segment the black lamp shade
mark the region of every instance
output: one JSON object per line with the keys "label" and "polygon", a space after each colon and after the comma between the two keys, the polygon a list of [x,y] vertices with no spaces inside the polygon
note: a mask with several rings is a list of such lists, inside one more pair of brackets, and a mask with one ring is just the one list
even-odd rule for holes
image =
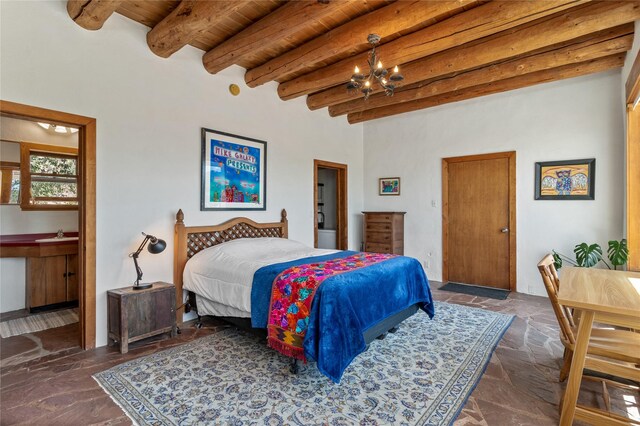
{"label": "black lamp shade", "polygon": [[164,240],[160,239],[151,239],[151,240],[148,246],[148,251],[153,254],[158,254],[162,252],[163,252],[166,247],[166,243]]}

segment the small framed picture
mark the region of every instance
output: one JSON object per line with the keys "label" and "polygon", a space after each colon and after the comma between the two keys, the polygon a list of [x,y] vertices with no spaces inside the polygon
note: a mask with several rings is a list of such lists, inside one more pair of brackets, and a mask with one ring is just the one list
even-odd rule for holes
{"label": "small framed picture", "polygon": [[535,162],[535,200],[594,200],[595,180],[595,158],[587,159],[543,162]]}
{"label": "small framed picture", "polygon": [[391,177],[389,178],[379,178],[379,195],[400,195],[400,177]]}

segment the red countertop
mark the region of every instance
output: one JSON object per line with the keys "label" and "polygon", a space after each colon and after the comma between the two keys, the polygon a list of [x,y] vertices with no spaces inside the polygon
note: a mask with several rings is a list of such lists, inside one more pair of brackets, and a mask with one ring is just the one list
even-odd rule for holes
{"label": "red countertop", "polygon": [[[68,240],[52,242],[36,242],[36,240],[48,238],[54,238],[58,234],[54,233],[19,234],[7,235],[0,235],[0,247],[10,247],[31,246],[50,245],[73,244],[77,244],[77,241],[72,240]],[[78,232],[65,232],[63,237],[78,237]]]}

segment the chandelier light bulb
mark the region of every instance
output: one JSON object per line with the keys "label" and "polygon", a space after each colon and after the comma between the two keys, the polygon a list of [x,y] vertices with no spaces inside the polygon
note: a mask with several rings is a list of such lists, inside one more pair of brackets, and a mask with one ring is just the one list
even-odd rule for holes
{"label": "chandelier light bulb", "polygon": [[399,67],[396,65],[394,68],[393,72],[396,73],[400,72],[399,71]]}
{"label": "chandelier light bulb", "polygon": [[358,66],[356,65],[354,70],[354,74],[358,74],[360,71]]}
{"label": "chandelier light bulb", "polygon": [[370,86],[370,82],[368,81],[365,82],[365,87],[369,87]]}
{"label": "chandelier light bulb", "polygon": [[378,61],[377,67],[378,69],[382,69],[383,67],[382,62],[380,61]]}

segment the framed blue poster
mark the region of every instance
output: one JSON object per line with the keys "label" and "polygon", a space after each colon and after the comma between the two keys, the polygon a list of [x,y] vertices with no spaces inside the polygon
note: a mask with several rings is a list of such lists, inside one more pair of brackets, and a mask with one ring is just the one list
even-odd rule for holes
{"label": "framed blue poster", "polygon": [[201,210],[266,210],[266,142],[259,140],[208,129],[202,127],[202,159]]}

